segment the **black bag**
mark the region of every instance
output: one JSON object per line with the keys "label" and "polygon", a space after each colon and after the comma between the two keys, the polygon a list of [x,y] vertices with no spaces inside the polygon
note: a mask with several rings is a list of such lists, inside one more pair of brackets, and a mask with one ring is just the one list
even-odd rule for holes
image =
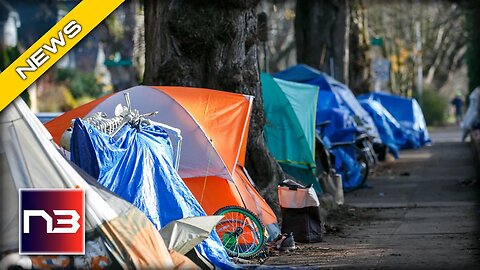
{"label": "black bag", "polygon": [[319,201],[314,189],[311,185],[305,187],[291,180],[287,180],[278,185],[278,192],[282,216],[282,233],[288,233],[292,232],[296,241],[308,243],[309,242],[321,242],[323,238],[322,222],[321,218]]}

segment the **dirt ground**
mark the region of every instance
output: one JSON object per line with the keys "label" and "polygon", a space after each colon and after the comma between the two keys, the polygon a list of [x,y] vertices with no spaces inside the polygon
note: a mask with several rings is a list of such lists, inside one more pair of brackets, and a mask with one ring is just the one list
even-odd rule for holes
{"label": "dirt ground", "polygon": [[295,251],[269,257],[259,269],[447,269],[480,269],[480,238],[479,221],[480,217],[479,192],[479,183],[476,177],[471,144],[459,142],[460,132],[454,127],[435,130],[431,135],[435,144],[431,146],[416,150],[402,151],[399,160],[382,164],[368,182],[368,187],[345,195],[346,205],[329,212],[326,225],[327,232],[322,243],[304,244],[298,243]]}

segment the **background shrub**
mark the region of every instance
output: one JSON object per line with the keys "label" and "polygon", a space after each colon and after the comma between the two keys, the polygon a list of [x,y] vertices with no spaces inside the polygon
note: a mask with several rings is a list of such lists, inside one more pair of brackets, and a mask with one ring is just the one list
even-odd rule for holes
{"label": "background shrub", "polygon": [[446,124],[448,119],[449,104],[449,100],[444,96],[437,92],[432,90],[427,90],[423,92],[422,102],[421,106],[428,126],[437,126]]}

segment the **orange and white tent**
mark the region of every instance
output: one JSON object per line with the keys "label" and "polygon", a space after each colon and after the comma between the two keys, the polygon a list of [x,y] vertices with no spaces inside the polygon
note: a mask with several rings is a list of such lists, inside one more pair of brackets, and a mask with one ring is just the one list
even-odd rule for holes
{"label": "orange and white tent", "polygon": [[59,144],[61,136],[70,125],[71,120],[78,117],[83,118],[98,112],[105,112],[111,118],[114,114],[115,105],[124,103],[124,93],[128,91],[133,109],[137,109],[142,113],[157,111],[160,112],[148,119],[180,129],[183,138],[178,172],[208,215],[223,207],[232,205],[245,207],[257,214],[268,227],[277,226],[277,220],[272,210],[252,185],[247,176],[244,168],[248,130],[251,112],[253,97],[245,95],[200,88],[181,87],[145,86],[138,86],[100,98],[63,114],[45,125],[52,135],[56,143]]}

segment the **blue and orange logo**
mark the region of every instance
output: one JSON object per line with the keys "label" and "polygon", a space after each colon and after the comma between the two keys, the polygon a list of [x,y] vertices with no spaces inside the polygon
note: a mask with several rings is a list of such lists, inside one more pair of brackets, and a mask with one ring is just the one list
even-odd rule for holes
{"label": "blue and orange logo", "polygon": [[81,255],[85,254],[85,194],[83,190],[79,189],[20,189],[19,204],[19,253],[23,255]]}

